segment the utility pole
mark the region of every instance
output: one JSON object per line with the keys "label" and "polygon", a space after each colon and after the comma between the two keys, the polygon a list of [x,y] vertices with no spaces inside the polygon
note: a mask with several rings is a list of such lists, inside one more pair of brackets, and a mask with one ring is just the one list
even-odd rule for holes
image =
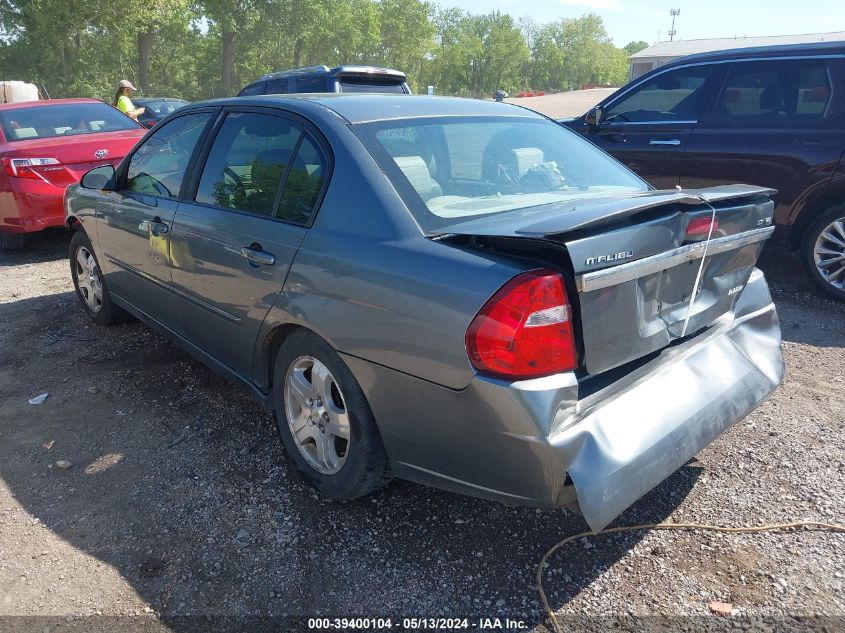
{"label": "utility pole", "polygon": [[670,41],[673,41],[674,35],[676,34],[675,25],[675,19],[680,13],[680,9],[670,9],[670,14],[672,18],[672,26],[670,32],[669,30]]}

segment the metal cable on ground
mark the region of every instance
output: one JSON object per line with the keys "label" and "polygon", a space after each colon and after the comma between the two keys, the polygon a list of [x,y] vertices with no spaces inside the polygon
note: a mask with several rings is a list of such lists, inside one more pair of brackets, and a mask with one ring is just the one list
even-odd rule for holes
{"label": "metal cable on ground", "polygon": [[586,531],[568,537],[558,542],[547,551],[540,560],[536,575],[536,584],[544,607],[557,633],[564,633],[555,613],[549,603],[543,587],[543,570],[548,558],[560,548],[570,542],[580,538],[600,536],[616,533],[654,529],[663,530],[699,530],[729,533],[753,533],[809,527],[818,528],[822,530],[845,533],[845,525],[825,523],[810,521],[801,521],[797,522],[746,527],[728,527],[690,523],[664,523],[644,524],[611,528],[598,532]]}

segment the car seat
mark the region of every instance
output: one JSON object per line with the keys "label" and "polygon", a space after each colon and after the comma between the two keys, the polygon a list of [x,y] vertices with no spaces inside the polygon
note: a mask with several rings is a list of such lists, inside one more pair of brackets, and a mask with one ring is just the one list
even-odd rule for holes
{"label": "car seat", "polygon": [[779,86],[768,86],[761,92],[759,102],[759,108],[761,112],[761,116],[767,118],[781,118],[787,115],[784,96]]}
{"label": "car seat", "polygon": [[422,156],[395,156],[393,159],[416,191],[424,201],[443,195],[441,186],[433,179],[428,166]]}

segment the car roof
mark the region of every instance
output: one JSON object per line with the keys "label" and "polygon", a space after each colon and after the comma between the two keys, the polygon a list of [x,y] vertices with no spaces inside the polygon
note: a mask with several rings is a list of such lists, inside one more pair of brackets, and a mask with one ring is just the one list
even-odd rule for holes
{"label": "car roof", "polygon": [[681,57],[658,67],[662,70],[671,67],[693,63],[721,61],[728,61],[736,59],[823,55],[840,54],[845,54],[845,41],[834,41],[832,42],[823,42],[740,48],[730,49],[694,54]]}
{"label": "car roof", "polygon": [[205,105],[229,105],[241,107],[251,105],[269,105],[292,106],[304,111],[315,108],[331,110],[351,124],[378,121],[430,117],[481,116],[506,116],[539,119],[547,118],[527,108],[510,104],[466,98],[402,94],[370,94],[316,93],[312,94],[294,94],[239,97],[194,103],[180,110],[181,112]]}
{"label": "car roof", "polygon": [[323,75],[330,76],[353,75],[361,76],[368,75],[389,78],[404,82],[407,78],[404,72],[393,69],[381,67],[354,65],[343,65],[332,68],[324,65],[289,69],[265,74],[258,81],[292,76]]}
{"label": "car roof", "polygon": [[160,101],[167,102],[171,101],[178,102],[183,102],[188,103],[188,101],[180,98],[156,97],[141,97],[133,99],[134,102],[155,101]]}
{"label": "car roof", "polygon": [[70,98],[66,99],[54,99],[16,102],[12,103],[0,104],[0,110],[7,110],[32,107],[44,107],[74,104],[97,103],[105,103],[97,99],[89,98]]}

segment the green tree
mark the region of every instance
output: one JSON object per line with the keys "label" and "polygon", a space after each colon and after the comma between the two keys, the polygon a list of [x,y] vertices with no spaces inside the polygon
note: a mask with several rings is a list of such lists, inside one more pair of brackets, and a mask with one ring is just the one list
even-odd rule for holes
{"label": "green tree", "polygon": [[588,83],[606,83],[617,84],[623,82],[626,74],[626,53],[614,46],[604,27],[601,17],[596,14],[587,14],[579,18],[562,20],[548,24],[541,28],[535,39],[533,50],[533,65],[532,80],[535,86],[555,90],[573,89]]}
{"label": "green tree", "polygon": [[404,70],[414,82],[422,70],[424,58],[430,53],[434,43],[435,28],[431,21],[432,6],[420,0],[382,0],[378,3],[379,15],[379,62],[387,66]]}
{"label": "green tree", "polygon": [[[211,25],[209,32],[213,37],[219,37],[221,54],[221,83],[224,94],[233,93],[237,83],[236,70],[238,44],[248,47],[249,38],[245,37],[254,27],[256,22],[261,18],[260,6],[266,3],[261,0],[200,0],[200,6],[203,14],[209,21]],[[243,41],[239,42],[239,35]]]}
{"label": "green tree", "polygon": [[437,14],[435,19],[438,27],[437,46],[433,59],[431,75],[433,82],[440,85],[443,93],[468,94],[478,97],[491,95],[496,89],[514,90],[519,87],[522,66],[529,58],[529,51],[521,34],[512,17],[498,12],[484,15],[471,15],[455,8]]}
{"label": "green tree", "polygon": [[640,40],[641,41],[633,41],[626,45],[623,50],[625,51],[628,56],[632,55],[650,46],[644,41]]}

